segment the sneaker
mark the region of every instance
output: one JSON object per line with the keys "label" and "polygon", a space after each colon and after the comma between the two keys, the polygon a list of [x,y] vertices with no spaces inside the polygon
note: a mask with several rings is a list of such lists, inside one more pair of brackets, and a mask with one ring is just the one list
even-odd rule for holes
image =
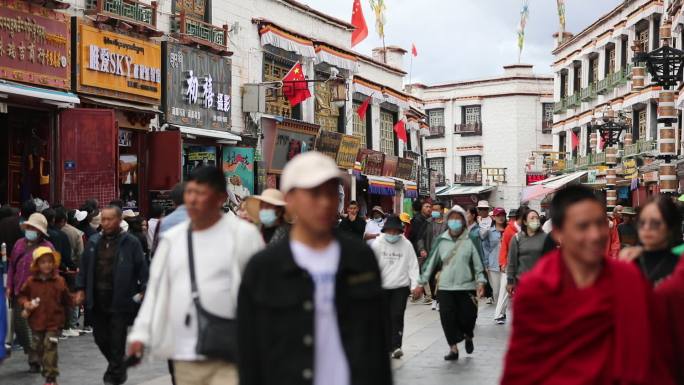
{"label": "sneaker", "polygon": [[474,349],[474,344],[472,338],[470,339],[466,339],[465,342],[465,347],[466,353],[471,354],[473,353]]}
{"label": "sneaker", "polygon": [[497,318],[493,321],[497,322],[495,323],[499,325],[504,325],[506,322],[506,318],[504,317],[499,317],[501,318]]}
{"label": "sneaker", "polygon": [[58,339],[60,340],[64,340],[68,339],[68,336],[63,332],[59,335]]}
{"label": "sneaker", "polygon": [[432,298],[426,296],[425,298],[424,296],[422,303],[425,305],[429,305],[433,304],[433,302]]}
{"label": "sneaker", "polygon": [[81,335],[79,331],[75,329],[66,329],[68,330],[64,330],[62,334],[63,334],[68,337],[77,337]]}
{"label": "sneaker", "polygon": [[493,298],[489,297],[488,299],[487,297],[486,304],[493,304]]}
{"label": "sneaker", "polygon": [[459,359],[459,353],[457,352],[450,351],[445,357],[444,355],[444,360],[449,361],[454,361]]}
{"label": "sneaker", "polygon": [[93,332],[92,327],[88,326],[84,327],[80,332],[85,333],[91,333]]}
{"label": "sneaker", "polygon": [[393,351],[391,356],[395,359],[399,359],[404,355],[403,351],[399,348]]}
{"label": "sneaker", "polygon": [[436,300],[432,302],[432,306],[431,309],[433,310],[437,310],[438,308],[438,300],[437,302]]}

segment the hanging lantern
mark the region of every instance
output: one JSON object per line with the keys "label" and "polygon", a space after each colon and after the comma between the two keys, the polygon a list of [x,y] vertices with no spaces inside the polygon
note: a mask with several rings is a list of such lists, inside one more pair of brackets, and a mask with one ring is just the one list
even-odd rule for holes
{"label": "hanging lantern", "polygon": [[623,140],[624,146],[629,146],[633,144],[633,136],[631,133],[627,132],[628,133],[625,133]]}
{"label": "hanging lantern", "polygon": [[659,136],[658,143],[659,155],[664,156],[676,156],[675,132],[675,128],[673,127],[664,126],[659,129]]}
{"label": "hanging lantern", "polygon": [[613,166],[617,164],[617,149],[614,147],[609,147],[605,149],[606,155],[606,164],[610,166]]}
{"label": "hanging lantern", "polygon": [[664,163],[659,166],[659,171],[660,193],[673,193],[677,192],[679,183],[677,179],[676,170],[676,165],[671,163]]}
{"label": "hanging lantern", "polygon": [[661,90],[659,95],[657,113],[657,121],[660,123],[674,123],[677,119],[677,111],[675,107],[675,91],[671,90]]}
{"label": "hanging lantern", "polygon": [[606,191],[606,205],[610,212],[616,206],[617,202],[617,191],[613,189],[609,189],[607,190]]}
{"label": "hanging lantern", "polygon": [[616,185],[617,178],[616,173],[616,169],[612,168],[608,168],[610,169],[607,169],[606,180],[606,186],[609,188],[614,188]]}

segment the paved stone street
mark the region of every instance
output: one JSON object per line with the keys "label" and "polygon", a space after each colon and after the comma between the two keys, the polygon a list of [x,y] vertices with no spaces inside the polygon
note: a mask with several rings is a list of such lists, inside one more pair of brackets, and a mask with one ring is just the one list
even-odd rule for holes
{"label": "paved stone street", "polygon": [[[496,325],[492,322],[493,305],[487,305],[481,302],[480,313],[476,330],[475,351],[472,356],[466,355],[462,347],[460,360],[456,362],[445,362],[442,357],[448,350],[441,329],[438,313],[430,310],[430,306],[415,304],[409,304],[406,317],[404,348],[405,356],[400,360],[392,360],[395,371],[395,384],[400,385],[428,384],[433,385],[451,385],[455,383],[463,385],[494,385],[498,383],[502,367],[502,360],[506,345],[509,328]],[[105,367],[104,361],[90,335],[61,341],[60,350],[60,384],[64,385],[101,384],[101,377]],[[23,353],[16,354],[0,367],[0,385],[43,385],[41,376],[26,374],[27,367]],[[153,362],[129,371],[129,385],[170,385],[170,380],[166,374],[166,363]]]}

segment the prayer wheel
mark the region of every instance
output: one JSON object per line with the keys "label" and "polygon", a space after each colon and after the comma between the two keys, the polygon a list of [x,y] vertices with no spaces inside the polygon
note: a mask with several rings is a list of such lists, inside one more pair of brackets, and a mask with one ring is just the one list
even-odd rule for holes
{"label": "prayer wheel", "polygon": [[614,147],[609,147],[605,149],[606,155],[606,164],[610,166],[616,165],[617,163],[617,149]]}
{"label": "prayer wheel", "polygon": [[677,150],[676,152],[675,128],[666,126],[659,129],[660,137],[658,140],[658,145],[659,155],[668,156],[676,156]]}
{"label": "prayer wheel", "polygon": [[647,68],[643,67],[634,66],[632,69],[632,90],[639,90],[643,88],[644,86],[645,77],[646,73],[646,69]]}
{"label": "prayer wheel", "polygon": [[628,132],[624,134],[623,142],[625,146],[628,146],[633,144],[633,135],[630,133]]}
{"label": "prayer wheel", "polygon": [[674,91],[670,90],[661,90],[659,96],[657,112],[657,121],[661,123],[671,123],[677,121],[677,111],[675,105]]}
{"label": "prayer wheel", "polygon": [[597,147],[597,136],[596,132],[592,132],[590,135],[590,147],[595,150]]}
{"label": "prayer wheel", "polygon": [[616,185],[617,178],[616,173],[616,169],[612,168],[608,168],[610,169],[607,169],[606,180],[606,185],[608,188],[615,187]]}
{"label": "prayer wheel", "polygon": [[671,39],[672,35],[672,23],[670,19],[668,18],[669,19],[665,19],[661,25],[660,30],[660,38],[664,43],[666,40],[669,45],[669,39]]}
{"label": "prayer wheel", "polygon": [[617,191],[613,189],[607,189],[606,192],[606,204],[608,209],[611,209],[615,207],[617,203]]}
{"label": "prayer wheel", "polygon": [[664,163],[659,166],[659,173],[660,191],[663,193],[672,193],[677,192],[679,183],[677,179],[676,170],[676,165],[671,163]]}

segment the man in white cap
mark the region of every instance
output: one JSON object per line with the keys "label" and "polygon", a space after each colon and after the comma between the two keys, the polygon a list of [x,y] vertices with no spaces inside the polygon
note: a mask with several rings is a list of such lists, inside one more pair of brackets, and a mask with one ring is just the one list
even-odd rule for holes
{"label": "man in white cap", "polygon": [[342,385],[361,384],[388,385],[392,383],[387,336],[388,310],[384,301],[379,268],[372,250],[361,241],[335,232],[339,200],[338,185],[344,176],[332,159],[318,152],[307,152],[294,158],[286,165],[281,178],[281,188],[290,211],[296,218],[288,238],[257,254],[249,261],[243,276],[238,302],[240,385],[301,384],[324,385]]}

